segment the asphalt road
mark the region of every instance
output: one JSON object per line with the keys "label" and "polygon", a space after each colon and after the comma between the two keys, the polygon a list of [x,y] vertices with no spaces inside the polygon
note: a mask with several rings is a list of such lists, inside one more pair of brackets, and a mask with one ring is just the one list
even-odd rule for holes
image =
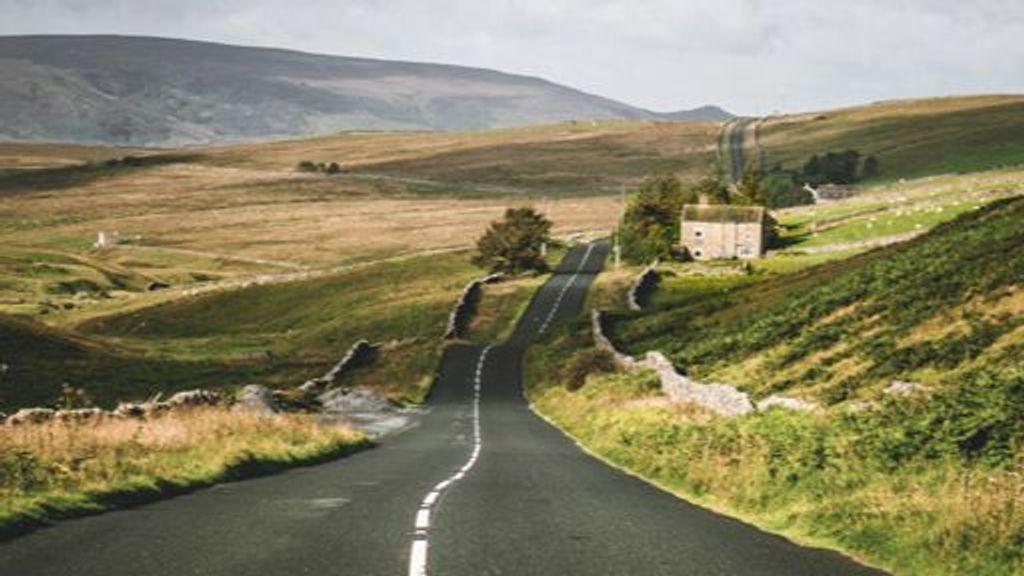
{"label": "asphalt road", "polygon": [[746,162],[744,144],[744,139],[746,128],[756,119],[746,118],[737,118],[732,121],[726,126],[724,135],[725,153],[728,158],[728,166],[732,183],[739,184],[743,177],[746,167]]}
{"label": "asphalt road", "polygon": [[521,391],[522,347],[544,330],[580,312],[590,284],[608,254],[606,243],[573,248],[551,280],[538,292],[508,343],[490,347],[464,345],[450,348],[444,357],[428,411],[411,430],[385,440],[380,447],[342,460],[267,477],[228,484],[154,504],[70,521],[0,544],[0,572],[3,576],[70,575],[386,575],[419,574],[466,576],[500,575],[819,575],[836,576],[878,574],[836,554],[801,547],[731,519],[700,509],[600,463],[529,410]]}

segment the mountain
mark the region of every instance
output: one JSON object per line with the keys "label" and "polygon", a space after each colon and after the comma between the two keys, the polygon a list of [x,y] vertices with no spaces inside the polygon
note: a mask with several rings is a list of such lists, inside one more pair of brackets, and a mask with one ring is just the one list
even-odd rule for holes
{"label": "mountain", "polygon": [[732,114],[717,106],[712,105],[709,105],[691,109],[658,114],[662,119],[675,121],[688,122],[721,121],[727,120],[734,117]]}
{"label": "mountain", "polygon": [[679,114],[661,115],[540,79],[477,68],[320,55],[277,49],[244,47],[164,38],[115,36],[0,36],[0,139],[68,141],[86,143],[149,145],[179,145],[319,134],[355,129],[454,130],[497,128],[580,119],[686,119]]}

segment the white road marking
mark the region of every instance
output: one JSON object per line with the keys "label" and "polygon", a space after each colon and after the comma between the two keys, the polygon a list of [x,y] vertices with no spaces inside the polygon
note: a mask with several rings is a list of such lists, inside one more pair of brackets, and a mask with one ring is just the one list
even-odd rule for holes
{"label": "white road marking", "polygon": [[565,296],[568,290],[573,284],[585,266],[595,244],[589,244],[583,258],[575,271],[566,284],[562,288],[555,302],[544,321],[540,329],[539,334],[543,335],[547,331]]}
{"label": "white road marking", "polygon": [[437,484],[423,499],[416,515],[414,524],[415,534],[412,544],[408,572],[409,576],[427,576],[427,567],[429,543],[428,536],[432,508],[437,501],[443,491],[462,478],[470,471],[477,461],[482,447],[480,428],[480,397],[483,369],[487,357],[492,347],[488,346],[482,351],[477,364],[474,381],[473,410],[474,447],[471,455],[467,462],[455,473],[447,479]]}

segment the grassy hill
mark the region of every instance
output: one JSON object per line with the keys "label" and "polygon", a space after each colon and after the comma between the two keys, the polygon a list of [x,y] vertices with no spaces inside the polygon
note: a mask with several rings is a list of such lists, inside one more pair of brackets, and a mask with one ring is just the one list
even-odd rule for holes
{"label": "grassy hill", "polygon": [[200,386],[229,391],[254,381],[276,386],[296,386],[311,377],[322,375],[359,339],[388,344],[375,368],[355,375],[359,383],[375,387],[397,399],[420,400],[428,389],[440,350],[448,315],[466,282],[482,273],[470,265],[464,252],[364,265],[311,280],[273,283],[175,298],[144,307],[87,317],[75,329],[57,329],[14,316],[0,316],[0,361],[11,367],[0,379],[0,410],[29,405],[53,405],[64,382],[84,389],[101,404]]}
{"label": "grassy hill", "polygon": [[1024,261],[1012,256],[1024,243],[1024,200],[1013,198],[968,213],[913,241],[764,282],[744,284],[713,297],[682,299],[649,314],[614,323],[614,335],[631,352],[659,349],[668,353],[675,363],[697,377],[732,382],[762,396],[780,392],[797,393],[831,404],[875,393],[895,379],[934,383],[955,382],[961,372],[984,367],[997,368],[1014,362],[1024,348]]}
{"label": "grassy hill", "polygon": [[[657,379],[650,373],[603,373],[595,363],[582,389],[570,388],[566,363],[577,369],[595,357],[587,322],[568,327],[528,353],[527,378],[535,406],[594,452],[685,497],[810,544],[835,547],[903,575],[1016,574],[1024,567],[1024,515],[1017,504],[1024,481],[1019,473],[1024,434],[1019,415],[1024,406],[1024,264],[1012,254],[1024,244],[1024,198],[1017,195],[968,212],[911,241],[792,272],[745,275],[696,275],[665,278],[649,311],[613,315],[612,339],[635,354],[654,348],[667,352],[679,369],[705,381],[726,381],[760,397],[779,392],[816,401],[823,408],[813,412],[771,410],[725,419],[693,407],[673,404],[660,393]],[[600,281],[593,303],[623,307],[621,273]],[[882,391],[895,379],[920,385],[906,396]]]}
{"label": "grassy hill", "polygon": [[812,154],[850,149],[879,157],[882,169],[879,179],[892,180],[944,173],[965,173],[1024,164],[1024,96],[976,96],[897,101],[803,115],[771,117],[759,129],[759,139],[768,166],[781,163],[788,168],[799,168]]}

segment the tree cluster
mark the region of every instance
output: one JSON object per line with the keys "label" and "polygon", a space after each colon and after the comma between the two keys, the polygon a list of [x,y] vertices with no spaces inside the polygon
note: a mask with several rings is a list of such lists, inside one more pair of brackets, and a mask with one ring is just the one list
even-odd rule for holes
{"label": "tree cluster", "polygon": [[863,156],[857,150],[847,150],[842,152],[828,152],[821,155],[815,153],[803,166],[801,172],[802,180],[812,185],[818,185],[827,183],[845,185],[854,183],[862,179],[876,177],[880,172],[880,163],[874,155]]}
{"label": "tree cluster", "polygon": [[506,210],[503,220],[492,222],[489,228],[477,242],[477,254],[473,260],[474,264],[488,269],[494,272],[517,274],[529,271],[546,271],[547,265],[542,253],[544,245],[550,241],[550,232],[552,224],[545,216],[530,206],[520,208],[510,208]]}
{"label": "tree cluster", "polygon": [[297,169],[302,172],[307,172],[331,174],[338,174],[342,172],[342,168],[340,164],[336,162],[332,162],[328,163],[320,162],[319,163],[307,160],[298,162]]}

